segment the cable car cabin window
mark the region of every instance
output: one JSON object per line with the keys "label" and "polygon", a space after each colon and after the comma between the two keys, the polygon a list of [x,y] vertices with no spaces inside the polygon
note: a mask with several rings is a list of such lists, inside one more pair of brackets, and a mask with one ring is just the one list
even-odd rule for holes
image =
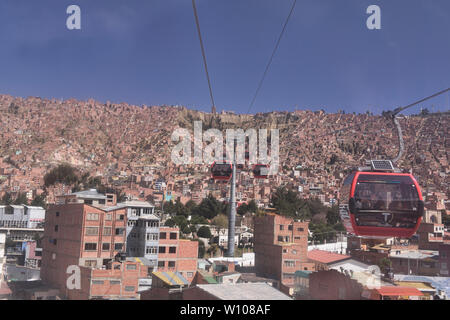
{"label": "cable car cabin window", "polygon": [[358,178],[355,189],[354,197],[356,210],[355,215],[357,225],[362,226],[387,227],[410,228],[414,228],[421,214],[418,191],[412,179],[408,176],[376,175],[367,175],[361,174]]}
{"label": "cable car cabin window", "polygon": [[212,170],[212,174],[214,178],[230,178],[232,173],[232,166],[229,164],[224,163],[220,164],[216,163],[215,165],[214,163]]}

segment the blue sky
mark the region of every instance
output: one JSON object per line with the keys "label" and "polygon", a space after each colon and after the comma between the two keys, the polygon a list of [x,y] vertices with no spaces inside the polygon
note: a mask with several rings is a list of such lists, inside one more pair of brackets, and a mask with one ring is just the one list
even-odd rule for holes
{"label": "blue sky", "polygon": [[[70,0],[20,0],[0,0],[0,93],[23,97],[70,98],[152,105],[181,105],[209,112],[211,104],[190,0]],[[450,86],[450,1],[446,0],[338,0],[298,0],[295,9],[265,81],[251,112],[304,109],[355,112],[371,111],[376,113],[412,102]],[[246,113],[293,0],[196,0],[217,109]],[[80,5],[82,13],[82,30],[66,30],[66,8],[72,4]],[[366,26],[366,9],[371,3],[381,7],[381,30],[368,30]],[[447,95],[429,101],[422,106],[442,111],[450,109]]]}

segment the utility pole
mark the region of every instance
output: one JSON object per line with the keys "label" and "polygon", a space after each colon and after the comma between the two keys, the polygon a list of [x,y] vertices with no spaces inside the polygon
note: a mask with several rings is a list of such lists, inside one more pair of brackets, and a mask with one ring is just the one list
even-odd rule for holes
{"label": "utility pole", "polygon": [[233,139],[233,150],[232,175],[230,190],[230,208],[229,215],[228,220],[229,218],[228,235],[228,244],[227,257],[234,257],[235,233],[235,228],[236,206],[235,190],[236,184],[236,139]]}

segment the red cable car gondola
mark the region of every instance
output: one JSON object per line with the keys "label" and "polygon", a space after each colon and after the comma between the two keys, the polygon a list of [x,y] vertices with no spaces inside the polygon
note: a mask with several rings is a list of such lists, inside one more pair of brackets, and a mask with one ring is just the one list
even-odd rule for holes
{"label": "red cable car gondola", "polygon": [[[414,235],[420,224],[424,210],[424,204],[420,188],[412,174],[406,173],[392,172],[393,170],[377,170],[373,168],[363,168],[350,174],[344,181],[340,194],[340,215],[343,223],[348,232],[355,235],[372,238],[398,237],[409,238]],[[383,161],[383,167],[387,163],[392,167],[391,161]]]}
{"label": "red cable car gondola", "polygon": [[231,178],[232,174],[232,164],[226,162],[224,163],[218,163],[214,162],[211,167],[211,172],[213,179],[218,180],[228,180]]}
{"label": "red cable car gondola", "polygon": [[269,171],[269,166],[267,165],[261,164],[257,164],[253,166],[252,171],[255,178],[263,179],[267,178]]}

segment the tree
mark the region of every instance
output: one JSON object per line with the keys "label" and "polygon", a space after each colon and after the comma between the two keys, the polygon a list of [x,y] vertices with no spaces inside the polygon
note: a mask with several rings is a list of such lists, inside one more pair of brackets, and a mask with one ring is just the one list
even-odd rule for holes
{"label": "tree", "polygon": [[6,191],[2,198],[0,202],[3,205],[9,205],[13,203],[13,199],[12,198],[11,193],[7,192]]}
{"label": "tree", "polygon": [[30,205],[32,206],[36,206],[46,208],[47,205],[45,200],[46,198],[44,194],[42,194],[37,196],[32,200],[32,201]]}
{"label": "tree", "polygon": [[44,175],[44,186],[48,187],[57,183],[63,183],[69,185],[77,183],[79,179],[75,168],[68,164],[61,164],[56,167],[49,172]]}
{"label": "tree", "polygon": [[201,224],[206,224],[209,222],[203,217],[198,215],[195,215],[191,216],[190,224],[191,223],[192,225]]}
{"label": "tree", "polygon": [[296,217],[300,206],[301,206],[301,201],[298,197],[296,193],[291,190],[284,188],[277,188],[277,189],[270,199],[273,205],[277,210],[279,214],[286,216],[292,217]]}
{"label": "tree", "polygon": [[196,207],[195,208],[192,213],[196,215],[202,216],[208,219],[211,219],[218,215],[222,210],[222,204],[218,201],[211,194],[207,196],[209,197],[204,198],[200,204]]}
{"label": "tree", "polygon": [[228,228],[228,219],[226,215],[220,214],[213,218],[211,223],[218,228],[219,234],[221,229],[225,229]]}
{"label": "tree", "polygon": [[206,252],[205,245],[202,240],[196,239],[198,242],[198,258],[202,259],[203,258],[204,258]]}
{"label": "tree", "polygon": [[17,197],[14,202],[14,204],[18,205],[22,205],[22,204],[26,205],[28,204],[28,200],[26,194],[27,193],[19,193]]}
{"label": "tree", "polygon": [[177,200],[174,205],[174,208],[176,215],[181,215],[187,217],[189,216],[189,210],[178,200]]}
{"label": "tree", "polygon": [[385,257],[379,261],[379,266],[382,273],[384,274],[390,271],[392,264],[391,260]]}
{"label": "tree", "polygon": [[249,212],[256,213],[256,212],[258,209],[258,208],[255,201],[253,200],[249,201],[251,202],[241,204],[237,210],[237,213],[240,215],[244,215]]}
{"label": "tree", "polygon": [[188,214],[188,215],[192,215],[193,210],[194,211],[197,206],[197,205],[194,200],[189,200],[185,205],[186,210],[187,208]]}
{"label": "tree", "polygon": [[210,228],[206,226],[201,226],[197,232],[197,236],[203,238],[211,238],[212,235],[211,234]]}

